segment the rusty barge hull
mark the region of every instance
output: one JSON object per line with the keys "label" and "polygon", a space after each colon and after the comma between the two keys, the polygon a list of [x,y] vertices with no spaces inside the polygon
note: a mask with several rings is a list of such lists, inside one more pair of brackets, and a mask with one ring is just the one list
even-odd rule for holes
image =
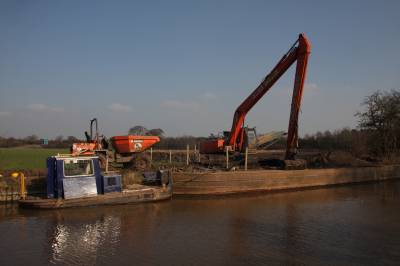
{"label": "rusty barge hull", "polygon": [[244,193],[270,192],[274,191],[295,190],[340,185],[368,182],[375,182],[396,179],[400,179],[400,165],[392,165],[388,166],[349,168],[321,169],[291,170],[266,170],[213,172],[199,173],[188,173],[182,172],[173,174],[174,182],[174,196],[195,196],[222,195]]}

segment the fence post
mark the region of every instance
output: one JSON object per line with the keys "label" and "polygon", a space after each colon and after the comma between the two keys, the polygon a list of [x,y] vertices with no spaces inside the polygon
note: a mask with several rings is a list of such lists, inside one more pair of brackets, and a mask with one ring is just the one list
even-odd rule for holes
{"label": "fence post", "polygon": [[201,156],[200,149],[199,147],[198,154],[198,163],[201,163]]}
{"label": "fence post", "polygon": [[248,165],[248,147],[246,147],[245,152],[245,171],[247,171]]}
{"label": "fence post", "polygon": [[109,160],[108,155],[108,151],[106,151],[106,161],[105,172],[108,172]]}
{"label": "fence post", "polygon": [[171,165],[172,161],[172,153],[170,149],[169,151],[169,162]]}
{"label": "fence post", "polygon": [[194,163],[196,160],[197,150],[197,146],[195,143],[194,147],[193,160]]}
{"label": "fence post", "polygon": [[226,169],[229,169],[229,155],[228,146],[226,146]]}
{"label": "fence post", "polygon": [[189,165],[189,145],[187,145],[187,152],[186,161],[186,165]]}

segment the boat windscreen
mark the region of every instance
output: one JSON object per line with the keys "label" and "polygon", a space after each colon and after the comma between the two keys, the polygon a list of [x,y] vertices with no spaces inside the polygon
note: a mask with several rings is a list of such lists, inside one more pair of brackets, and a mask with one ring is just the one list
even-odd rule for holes
{"label": "boat windscreen", "polygon": [[69,160],[64,160],[64,176],[67,177],[85,176],[89,176],[93,175],[94,171],[93,170],[93,164],[92,160],[81,160],[83,159],[76,160],[73,159]]}

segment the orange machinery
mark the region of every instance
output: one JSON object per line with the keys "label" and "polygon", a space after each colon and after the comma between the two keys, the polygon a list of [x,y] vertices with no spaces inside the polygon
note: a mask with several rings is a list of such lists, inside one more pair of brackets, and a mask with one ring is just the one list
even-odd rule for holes
{"label": "orange machinery", "polygon": [[[106,166],[107,160],[110,162],[125,163],[129,163],[133,162],[137,154],[141,153],[160,141],[159,136],[141,136],[137,135],[115,136],[111,137],[109,142],[105,137],[99,135],[97,119],[95,118],[90,121],[90,135],[85,131],[86,142],[80,143],[73,143],[71,150],[72,155],[78,156],[83,155],[98,155],[99,157],[102,168]],[[95,132],[93,132],[93,127],[95,123]]]}
{"label": "orange machinery", "polygon": [[111,141],[112,145],[117,152],[121,154],[138,153],[146,150],[161,140],[158,136],[142,136],[132,135],[128,135],[126,136],[115,136],[111,138]]}
{"label": "orange machinery", "polygon": [[298,39],[289,50],[281,59],[270,73],[265,78],[261,83],[239,106],[236,110],[234,116],[231,131],[224,132],[224,137],[210,139],[200,143],[200,152],[206,154],[226,152],[226,150],[243,152],[246,147],[247,138],[246,133],[248,128],[244,127],[244,123],[246,115],[251,109],[265,94],[296,60],[297,62],[293,94],[292,98],[291,111],[288,129],[287,146],[285,160],[293,160],[297,152],[298,130],[298,119],[301,102],[306,75],[308,58],[311,50],[311,46],[309,41],[303,33],[299,35]]}

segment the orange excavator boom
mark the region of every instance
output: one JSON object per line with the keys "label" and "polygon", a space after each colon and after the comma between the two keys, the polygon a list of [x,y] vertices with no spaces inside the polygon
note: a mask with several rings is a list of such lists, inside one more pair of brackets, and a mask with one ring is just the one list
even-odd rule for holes
{"label": "orange excavator boom", "polygon": [[[286,155],[286,159],[293,159],[296,153],[298,134],[298,118],[306,75],[308,58],[311,50],[310,42],[304,34],[300,34],[298,39],[284,56],[280,60],[270,73],[265,78],[261,83],[239,106],[236,110],[234,116],[231,130],[228,137],[224,142],[224,148],[228,147],[234,151],[243,151],[245,142],[244,137],[244,122],[247,114],[251,109],[289,68],[297,60],[296,72],[289,124]],[[217,146],[214,152],[221,151],[221,147]],[[207,144],[203,147],[210,147],[211,142]],[[212,153],[212,149],[208,148],[208,151]]]}

